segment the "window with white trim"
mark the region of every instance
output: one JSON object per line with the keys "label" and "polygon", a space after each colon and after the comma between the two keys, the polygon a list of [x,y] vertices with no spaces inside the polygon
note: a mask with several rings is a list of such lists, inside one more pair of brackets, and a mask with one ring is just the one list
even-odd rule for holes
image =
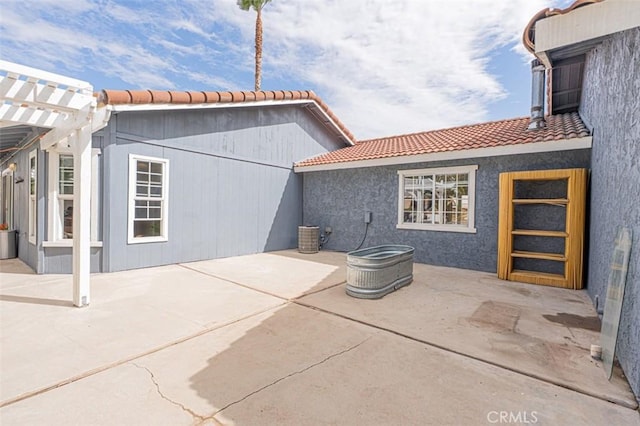
{"label": "window with white trim", "polygon": [[62,230],[61,235],[62,239],[73,238],[73,178],[74,166],[73,155],[59,155],[58,180],[58,189],[57,196],[58,212],[59,216],[62,220]]}
{"label": "window with white trim", "polygon": [[15,164],[2,171],[2,184],[0,188],[0,223],[5,224],[8,230],[14,230],[14,176]]}
{"label": "window with white trim", "polygon": [[28,213],[28,241],[33,244],[36,244],[37,216],[37,150],[33,150],[29,154],[28,160],[29,164],[29,197],[28,204],[29,202]]}
{"label": "window with white trim", "polygon": [[128,227],[128,244],[138,243],[168,241],[168,219],[167,217],[169,160],[165,159],[146,157],[131,154],[129,158],[129,204]]}
{"label": "window with white trim", "polygon": [[466,232],[475,232],[474,221],[475,191],[475,178],[477,166],[470,166],[398,171],[399,181],[398,228],[441,231]]}
{"label": "window with white trim", "polygon": [[[50,151],[48,155],[49,173],[49,181],[48,241],[43,243],[46,246],[71,245],[73,236],[73,211],[74,158],[71,153],[67,152]],[[90,236],[93,243],[98,243],[98,211],[99,205],[98,188],[99,176],[98,172],[100,149],[92,149],[92,174],[90,210]]]}

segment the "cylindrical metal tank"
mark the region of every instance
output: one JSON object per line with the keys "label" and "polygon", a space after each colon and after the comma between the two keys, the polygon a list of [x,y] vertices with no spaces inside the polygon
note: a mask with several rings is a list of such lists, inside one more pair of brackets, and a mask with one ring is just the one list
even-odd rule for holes
{"label": "cylindrical metal tank", "polygon": [[347,253],[347,280],[346,291],[348,295],[359,298],[377,299],[389,293],[410,283],[413,278],[413,259],[414,247],[399,245],[383,245],[354,251]]}

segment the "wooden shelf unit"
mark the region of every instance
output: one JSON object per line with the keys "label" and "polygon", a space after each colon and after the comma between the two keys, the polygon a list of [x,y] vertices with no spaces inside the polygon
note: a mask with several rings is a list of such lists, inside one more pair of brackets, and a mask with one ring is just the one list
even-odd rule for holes
{"label": "wooden shelf unit", "polygon": [[511,257],[517,257],[524,258],[545,260],[558,261],[563,261],[563,262],[567,260],[564,254],[549,253],[526,251],[516,251],[511,252]]}
{"label": "wooden shelf unit", "polygon": [[[498,253],[498,277],[502,279],[574,289],[581,289],[583,285],[582,266],[585,221],[587,169],[562,169],[554,170],[512,172],[500,174]],[[550,210],[558,206],[566,209],[565,229],[561,231],[529,229],[515,229],[515,205],[548,205]],[[514,198],[516,181],[549,181],[551,180],[566,180],[566,198]],[[564,253],[549,253],[519,250],[514,250],[514,240],[515,236],[524,237],[564,238]],[[533,259],[563,263],[564,274],[514,269],[514,258]]]}
{"label": "wooden shelf unit", "polygon": [[511,201],[515,204],[539,204],[560,205],[568,205],[568,199],[561,198],[549,199],[543,199],[533,198],[531,199],[514,199]]}
{"label": "wooden shelf unit", "polygon": [[537,230],[531,230],[518,229],[511,231],[511,235],[530,236],[554,237],[567,237],[568,233],[564,231]]}

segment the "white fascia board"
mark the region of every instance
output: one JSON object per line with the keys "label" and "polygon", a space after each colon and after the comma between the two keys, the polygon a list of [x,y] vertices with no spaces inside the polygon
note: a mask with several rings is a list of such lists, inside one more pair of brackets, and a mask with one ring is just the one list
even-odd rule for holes
{"label": "white fascia board", "polygon": [[318,171],[372,167],[442,161],[480,158],[485,157],[504,156],[585,149],[592,148],[592,135],[580,138],[568,139],[493,147],[412,155],[389,157],[377,159],[354,161],[306,166],[294,166],[294,172],[299,173]]}
{"label": "white fascia board", "polygon": [[554,15],[537,21],[535,25],[535,43],[536,57],[542,53],[568,46],[573,45],[607,36],[611,34],[640,26],[640,2],[627,0],[607,0],[581,7],[561,15]]}
{"label": "white fascia board", "polygon": [[111,116],[112,106],[110,105],[105,105],[103,106],[99,106],[94,110],[93,115],[91,120],[92,124],[92,134],[106,127],[109,121]]}
{"label": "white fascia board", "polygon": [[121,104],[111,105],[113,113],[135,111],[152,111],[175,110],[206,109],[237,108],[275,106],[288,105],[304,105],[306,104],[314,106],[350,145],[355,145],[351,140],[342,130],[314,100],[310,99],[302,99],[298,100],[275,100],[253,101],[239,102],[217,103],[183,104]]}

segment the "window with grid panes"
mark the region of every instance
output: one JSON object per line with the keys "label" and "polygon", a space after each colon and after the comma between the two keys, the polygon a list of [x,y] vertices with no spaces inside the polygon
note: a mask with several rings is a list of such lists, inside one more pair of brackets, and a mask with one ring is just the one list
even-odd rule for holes
{"label": "window with grid panes", "polygon": [[[48,153],[48,165],[49,169],[48,190],[49,205],[47,210],[48,222],[47,241],[42,242],[47,246],[56,246],[61,242],[65,246],[72,246],[73,235],[74,203],[73,197],[74,187],[74,158],[72,154],[66,151],[61,152],[53,150]],[[90,200],[90,235],[92,243],[98,242],[99,208],[99,163],[100,149],[92,149],[91,168],[91,174],[92,178]]]}
{"label": "window with grid panes", "polygon": [[72,155],[59,155],[58,180],[58,205],[60,210],[59,214],[62,221],[62,239],[68,239],[73,238],[73,167],[74,167]]}
{"label": "window with grid panes", "polygon": [[29,153],[29,191],[28,232],[28,239],[30,243],[35,244],[36,242],[37,216],[37,150],[34,150]]}
{"label": "window with grid panes", "polygon": [[130,204],[129,227],[129,243],[140,242],[167,241],[167,219],[166,214],[168,162],[166,159],[156,159],[147,157],[131,156],[130,161]]}
{"label": "window with grid panes", "polygon": [[398,228],[466,232],[475,232],[474,223],[474,209],[475,175],[478,166],[465,166],[459,167],[433,169],[405,170],[399,171],[399,195]]}

